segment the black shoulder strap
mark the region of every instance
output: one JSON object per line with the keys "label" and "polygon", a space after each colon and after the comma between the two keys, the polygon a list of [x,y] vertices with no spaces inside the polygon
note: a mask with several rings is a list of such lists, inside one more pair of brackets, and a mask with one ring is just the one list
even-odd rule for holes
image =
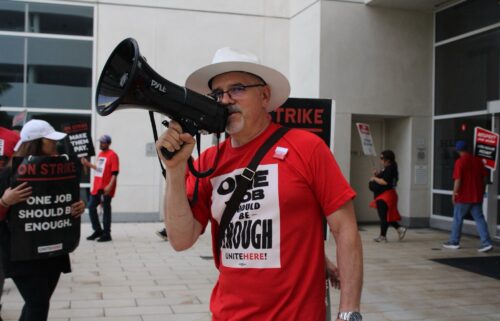
{"label": "black shoulder strap", "polygon": [[[151,111],[149,111],[149,115],[153,133],[154,141],[156,143],[158,139],[158,137],[155,120],[154,117],[154,113]],[[165,179],[166,177],[166,171],[163,165],[159,155],[157,155],[159,161],[162,174]],[[154,146],[155,148],[156,151],[156,146]]]}
{"label": "black shoulder strap", "polygon": [[241,175],[237,177],[237,185],[236,189],[231,196],[222,215],[218,230],[218,242],[216,250],[217,257],[216,260],[220,259],[219,258],[220,251],[226,230],[240,204],[243,197],[254,177],[257,168],[261,160],[268,151],[290,128],[284,127],[280,127],[268,138],[256,153],[248,165],[244,170]]}

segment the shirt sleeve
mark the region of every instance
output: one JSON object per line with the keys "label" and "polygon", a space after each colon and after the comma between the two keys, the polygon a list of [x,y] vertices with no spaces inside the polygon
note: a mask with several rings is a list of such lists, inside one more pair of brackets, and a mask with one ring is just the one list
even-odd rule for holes
{"label": "shirt sleeve", "polygon": [[119,158],[117,154],[115,153],[114,153],[111,159],[111,173],[118,172],[119,172]]}
{"label": "shirt sleeve", "polygon": [[328,216],[336,211],[347,202],[355,197],[356,194],[344,177],[332,153],[324,142],[320,141],[315,148],[309,163],[310,164],[312,181],[312,188],[322,208],[324,215]]}
{"label": "shirt sleeve", "polygon": [[454,168],[453,171],[453,180],[461,179],[462,177],[462,168],[461,164],[462,164],[458,158],[455,162]]}

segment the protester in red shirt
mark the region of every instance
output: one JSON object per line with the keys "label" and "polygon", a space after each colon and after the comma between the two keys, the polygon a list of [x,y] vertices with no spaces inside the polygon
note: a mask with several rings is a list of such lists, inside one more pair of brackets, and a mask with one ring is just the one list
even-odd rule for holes
{"label": "protester in red shirt", "polygon": [[[213,321],[325,321],[325,271],[326,265],[323,236],[323,221],[325,217],[336,241],[338,270],[341,286],[340,302],[337,320],[361,321],[360,302],[362,283],[362,249],[352,202],[355,193],[344,178],[328,146],[316,135],[300,129],[291,129],[265,154],[251,179],[250,185],[229,224],[219,247],[218,236],[222,214],[244,170],[257,151],[281,126],[272,122],[269,113],[282,105],[288,97],[290,90],[289,82],[281,73],[260,63],[254,54],[229,48],[218,49],[212,63],[193,72],[186,82],[186,87],[202,94],[208,94],[228,110],[229,117],[225,128],[231,137],[202,153],[193,167],[205,169],[213,165],[218,153],[218,165],[210,175],[198,180],[190,173],[186,176],[187,161],[191,155],[196,141],[174,121],[170,122],[168,130],[158,140],[157,147],[178,152],[169,160],[162,159],[166,166],[165,221],[170,244],[177,251],[191,248],[210,223],[214,256],[219,275],[211,296],[210,307]],[[198,201],[193,201],[196,192]]]}
{"label": "protester in red shirt", "polygon": [[14,152],[14,148],[17,142],[19,141],[20,137],[18,133],[14,131],[0,126],[0,171],[6,166],[9,160],[12,156]]}
{"label": "protester in red shirt", "polygon": [[480,252],[487,252],[492,250],[493,248],[488,229],[487,223],[484,218],[482,207],[487,172],[481,159],[470,154],[467,150],[467,146],[465,141],[460,140],[456,142],[456,149],[460,157],[455,162],[453,174],[454,184],[452,197],[452,201],[454,205],[454,214],[451,234],[449,240],[441,245],[445,248],[452,249],[459,249],[461,233],[464,218],[469,211],[476,223],[476,227],[481,240],[481,244],[478,250]]}
{"label": "protester in red shirt", "polygon": [[[8,163],[14,152],[14,148],[17,142],[19,141],[20,137],[17,132],[0,126],[0,174],[4,168],[7,167]],[[1,300],[3,290],[4,280],[4,275],[3,268],[1,265],[1,259],[0,262],[0,298]],[[0,316],[0,321],[3,319]],[[0,309],[1,311],[1,304]]]}
{"label": "protester in red shirt", "polygon": [[[89,214],[94,232],[86,240],[93,240],[98,239],[97,242],[104,242],[111,241],[111,217],[112,213],[111,208],[111,201],[115,194],[117,181],[117,177],[119,172],[119,157],[114,151],[109,148],[111,144],[111,137],[108,135],[102,135],[99,140],[101,151],[97,157],[96,164],[92,164],[85,158],[81,159],[83,165],[95,170],[93,186],[88,204]],[[101,226],[97,212],[97,206],[101,204],[103,211],[103,228]]]}

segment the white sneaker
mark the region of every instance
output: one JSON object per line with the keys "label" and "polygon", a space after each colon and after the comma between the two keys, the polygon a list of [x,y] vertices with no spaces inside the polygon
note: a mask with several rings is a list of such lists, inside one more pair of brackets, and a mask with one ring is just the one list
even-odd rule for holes
{"label": "white sneaker", "polygon": [[387,238],[384,236],[379,236],[379,237],[372,239],[376,242],[381,243],[379,242],[387,243]]}
{"label": "white sneaker", "polygon": [[482,246],[476,251],[481,252],[482,252],[482,253],[491,251],[493,248],[494,247],[490,244],[491,245]]}
{"label": "white sneaker", "polygon": [[399,239],[399,241],[402,241],[404,238],[407,231],[407,228],[406,227],[400,226],[397,230],[398,235]]}

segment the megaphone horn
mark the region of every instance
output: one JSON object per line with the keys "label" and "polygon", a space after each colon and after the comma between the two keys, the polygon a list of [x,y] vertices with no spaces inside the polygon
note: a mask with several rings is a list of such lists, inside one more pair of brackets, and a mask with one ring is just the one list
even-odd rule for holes
{"label": "megaphone horn", "polygon": [[[140,54],[136,39],[128,38],[118,44],[109,57],[100,76],[97,87],[96,100],[97,112],[102,116],[106,116],[117,110],[128,108],[138,108],[160,113],[180,123],[185,131],[193,135],[199,132],[216,133],[224,133],[228,115],[227,109],[212,99],[166,80],[154,71]],[[165,150],[164,156],[169,160],[174,154]]]}

